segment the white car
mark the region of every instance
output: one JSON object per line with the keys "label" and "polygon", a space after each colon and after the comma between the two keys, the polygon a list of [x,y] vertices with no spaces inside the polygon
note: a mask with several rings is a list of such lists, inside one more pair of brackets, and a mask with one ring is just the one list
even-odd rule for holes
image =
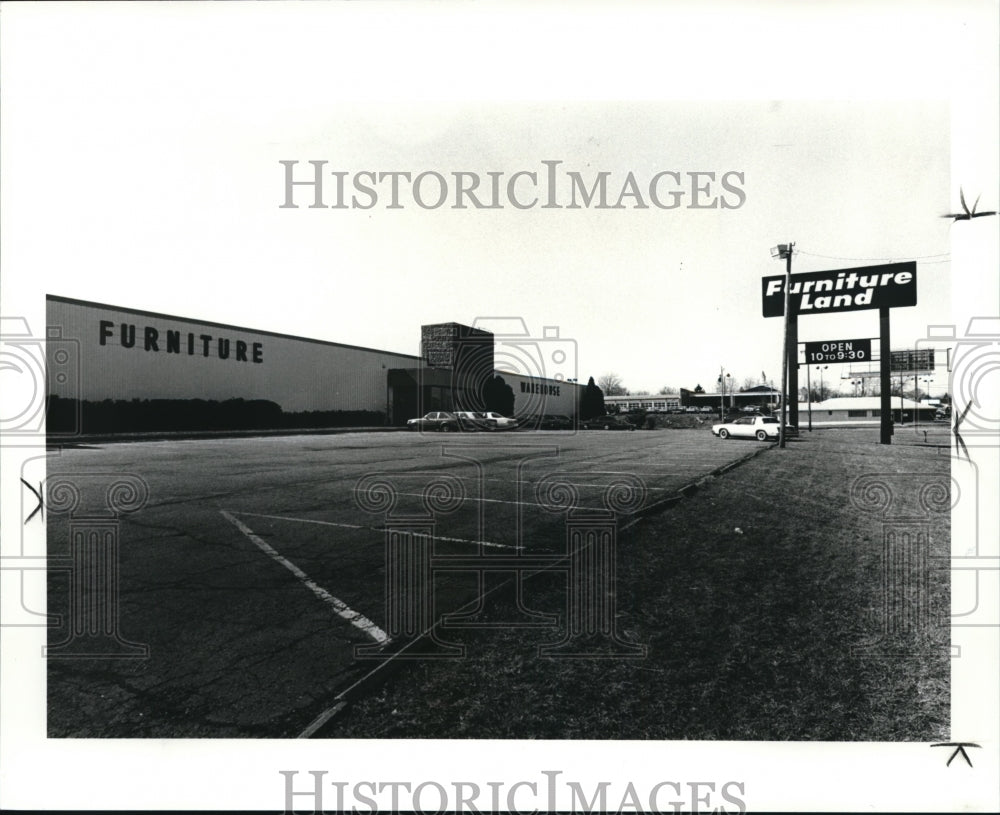
{"label": "white car", "polygon": [[459,421],[460,426],[464,430],[482,430],[488,427],[485,413],[476,411],[456,411],[455,414]]}
{"label": "white car", "polygon": [[505,417],[497,412],[487,411],[480,414],[483,421],[485,421],[488,427],[512,429],[518,426],[518,421],[513,418]]}
{"label": "white car", "polygon": [[[777,440],[780,434],[780,422],[777,416],[743,416],[729,422],[713,425],[712,432],[724,440],[730,437],[739,438],[755,438],[760,441]],[[786,436],[797,435],[797,429],[793,426],[786,424]]]}

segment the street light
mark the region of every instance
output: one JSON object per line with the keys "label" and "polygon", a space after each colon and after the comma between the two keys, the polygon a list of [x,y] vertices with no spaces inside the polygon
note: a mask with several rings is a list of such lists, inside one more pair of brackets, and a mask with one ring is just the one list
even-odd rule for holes
{"label": "street light", "polygon": [[724,368],[720,366],[720,374],[718,380],[721,389],[720,402],[720,421],[724,421],[726,386],[726,379],[731,378],[731,374],[724,372]]}
{"label": "street light", "polygon": [[[916,404],[914,410],[914,428],[916,429],[919,423],[919,414],[920,406],[922,401],[920,397],[920,388],[915,384],[915,391],[914,395]],[[924,377],[919,381],[922,381],[926,387],[928,396],[930,395],[929,386],[931,379],[930,377]]]}
{"label": "street light", "polygon": [[786,259],[786,270],[784,286],[784,322],[782,368],[781,411],[779,438],[779,448],[785,448],[786,442],[787,403],[789,352],[790,302],[791,268],[794,243],[780,244],[770,250],[772,259]]}
{"label": "street light", "polygon": [[823,379],[823,370],[827,370],[829,366],[816,366],[816,368],[820,373],[821,382],[820,393],[820,402],[824,401],[825,397]]}
{"label": "street light", "polygon": [[807,393],[808,428],[809,432],[812,433],[812,408],[810,372],[810,367],[807,363],[806,367],[807,387],[806,389]]}

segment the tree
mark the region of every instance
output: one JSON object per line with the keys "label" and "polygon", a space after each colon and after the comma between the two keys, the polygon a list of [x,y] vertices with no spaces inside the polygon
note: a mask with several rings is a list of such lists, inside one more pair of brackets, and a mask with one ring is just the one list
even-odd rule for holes
{"label": "tree", "polygon": [[584,391],[581,395],[580,404],[580,420],[584,421],[588,419],[605,415],[604,395],[602,391],[595,383],[593,377],[590,377]]}
{"label": "tree", "polygon": [[659,395],[678,395],[679,391],[676,387],[672,386],[664,386],[658,391]]}
{"label": "tree", "polygon": [[740,389],[741,392],[745,392],[757,387],[760,383],[752,377],[745,377],[742,385]]}
{"label": "tree", "polygon": [[484,387],[483,393],[486,410],[497,412],[504,416],[513,416],[515,398],[513,389],[498,375],[487,381]]}
{"label": "tree", "polygon": [[602,391],[602,395],[612,396],[621,395],[627,395],[628,391],[623,385],[622,381],[618,375],[614,373],[607,373],[599,378],[598,385]]}

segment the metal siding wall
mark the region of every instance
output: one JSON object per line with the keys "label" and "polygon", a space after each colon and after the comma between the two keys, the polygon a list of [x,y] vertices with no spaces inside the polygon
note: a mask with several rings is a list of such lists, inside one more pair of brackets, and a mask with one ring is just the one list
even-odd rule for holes
{"label": "metal siding wall", "polygon": [[[515,397],[515,417],[534,416],[545,414],[559,414],[573,417],[577,415],[579,402],[583,387],[576,383],[536,378],[505,372],[498,372],[505,382],[513,389]],[[559,395],[536,393],[520,389],[523,383],[525,387],[536,385],[558,387]]]}
{"label": "metal siding wall", "polygon": [[[106,399],[195,398],[218,401],[231,398],[266,399],[277,403],[286,411],[327,410],[386,410],[388,368],[416,368],[420,363],[412,356],[372,350],[350,348],[209,325],[190,320],[142,315],[123,310],[49,300],[47,304],[47,325],[60,329],[64,342],[79,358],[79,376],[69,377],[66,383],[49,382],[51,394],[97,401]],[[262,344],[262,363],[242,362],[235,360],[235,341]],[[143,334],[146,326],[156,328],[159,351],[143,350]],[[181,331],[181,353],[166,353],[167,330]],[[120,330],[121,324],[135,325],[135,347],[122,347]],[[112,336],[100,345],[100,320],[112,321]],[[218,358],[218,338],[231,340],[228,359]],[[201,334],[211,335],[210,356],[204,357]],[[194,333],[195,354],[188,354],[187,333]]]}

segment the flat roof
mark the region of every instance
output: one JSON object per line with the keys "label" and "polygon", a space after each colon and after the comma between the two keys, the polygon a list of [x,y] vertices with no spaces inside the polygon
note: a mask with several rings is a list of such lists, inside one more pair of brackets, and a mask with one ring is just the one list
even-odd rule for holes
{"label": "flat roof", "polygon": [[268,336],[322,345],[391,355],[421,361],[423,357],[397,352],[323,340],[275,332],[243,326],[239,326],[187,317],[137,309],[121,306],[77,299],[51,294],[46,294],[46,300],[88,307],[110,309],[140,316],[185,322],[237,331],[248,332]]}

